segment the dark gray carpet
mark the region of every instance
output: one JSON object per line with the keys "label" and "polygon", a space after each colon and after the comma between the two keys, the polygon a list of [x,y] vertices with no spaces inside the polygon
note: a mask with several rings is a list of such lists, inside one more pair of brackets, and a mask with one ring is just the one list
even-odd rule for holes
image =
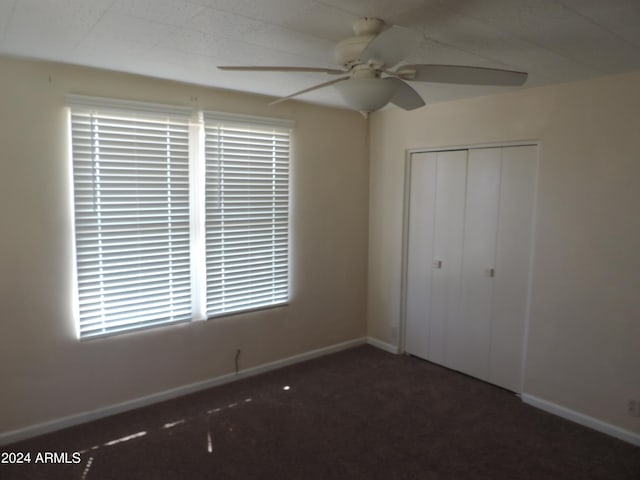
{"label": "dark gray carpet", "polygon": [[[391,355],[367,345],[166,402],[1,448],[2,451],[31,452],[31,465],[0,465],[0,479],[93,480],[140,479],[373,479],[470,480],[499,479],[640,480],[640,449],[525,405],[514,394],[412,357]],[[45,452],[68,453],[81,452],[79,464],[35,464],[36,454]]]}

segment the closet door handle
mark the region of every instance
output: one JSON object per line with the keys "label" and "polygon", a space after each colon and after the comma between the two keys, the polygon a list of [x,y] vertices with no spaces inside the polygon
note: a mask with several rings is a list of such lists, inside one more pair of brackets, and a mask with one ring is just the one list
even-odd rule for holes
{"label": "closet door handle", "polygon": [[442,260],[435,260],[433,263],[433,267],[437,269],[441,269],[443,264]]}
{"label": "closet door handle", "polygon": [[488,267],[485,272],[487,277],[493,278],[494,276],[495,278],[495,268],[491,267]]}

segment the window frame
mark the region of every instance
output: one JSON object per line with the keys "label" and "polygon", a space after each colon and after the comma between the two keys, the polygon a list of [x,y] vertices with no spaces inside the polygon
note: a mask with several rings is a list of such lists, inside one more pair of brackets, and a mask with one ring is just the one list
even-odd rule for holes
{"label": "window frame", "polygon": [[[96,339],[170,326],[247,313],[267,309],[282,307],[288,305],[291,297],[291,205],[292,193],[291,174],[294,122],[290,120],[198,110],[192,108],[143,102],[70,94],[66,94],[65,99],[69,121],[69,157],[70,155],[73,238],[74,319],[78,340],[83,341]],[[72,123],[73,111],[95,109],[99,114],[116,111],[122,114],[139,115],[167,115],[186,119],[187,125],[188,160],[189,236],[191,306],[190,319],[163,322],[155,325],[116,329],[89,335],[82,332],[79,303],[78,252],[76,205],[75,201],[76,189],[74,178],[75,172]],[[242,124],[260,128],[287,130],[286,183],[286,265],[286,294],[284,299],[280,301],[236,310],[207,314],[206,299],[207,295],[206,238],[206,170],[205,131],[207,122]],[[137,323],[132,319],[131,324]]]}

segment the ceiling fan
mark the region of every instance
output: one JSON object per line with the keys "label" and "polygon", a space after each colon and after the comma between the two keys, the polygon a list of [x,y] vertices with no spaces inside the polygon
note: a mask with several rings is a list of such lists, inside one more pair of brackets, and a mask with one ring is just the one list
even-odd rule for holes
{"label": "ceiling fan", "polygon": [[398,26],[392,26],[385,29],[385,22],[379,18],[363,17],[356,20],[353,25],[355,36],[344,39],[337,44],[335,50],[336,59],[343,69],[314,67],[266,66],[218,66],[219,69],[231,71],[315,72],[342,76],[280,98],[270,104],[277,104],[311,91],[333,85],[349,106],[365,115],[391,103],[408,111],[424,106],[425,102],[408,81],[479,85],[508,86],[520,86],[527,80],[527,73],[507,70],[479,67],[451,65],[425,64],[406,65],[400,64],[420,43],[421,35],[413,30]]}

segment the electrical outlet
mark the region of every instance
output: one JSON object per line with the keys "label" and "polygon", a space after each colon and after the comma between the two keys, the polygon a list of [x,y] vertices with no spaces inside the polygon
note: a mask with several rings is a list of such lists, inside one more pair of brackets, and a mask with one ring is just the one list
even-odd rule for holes
{"label": "electrical outlet", "polygon": [[628,403],[628,414],[631,416],[640,417],[640,400],[632,399],[630,399]]}

